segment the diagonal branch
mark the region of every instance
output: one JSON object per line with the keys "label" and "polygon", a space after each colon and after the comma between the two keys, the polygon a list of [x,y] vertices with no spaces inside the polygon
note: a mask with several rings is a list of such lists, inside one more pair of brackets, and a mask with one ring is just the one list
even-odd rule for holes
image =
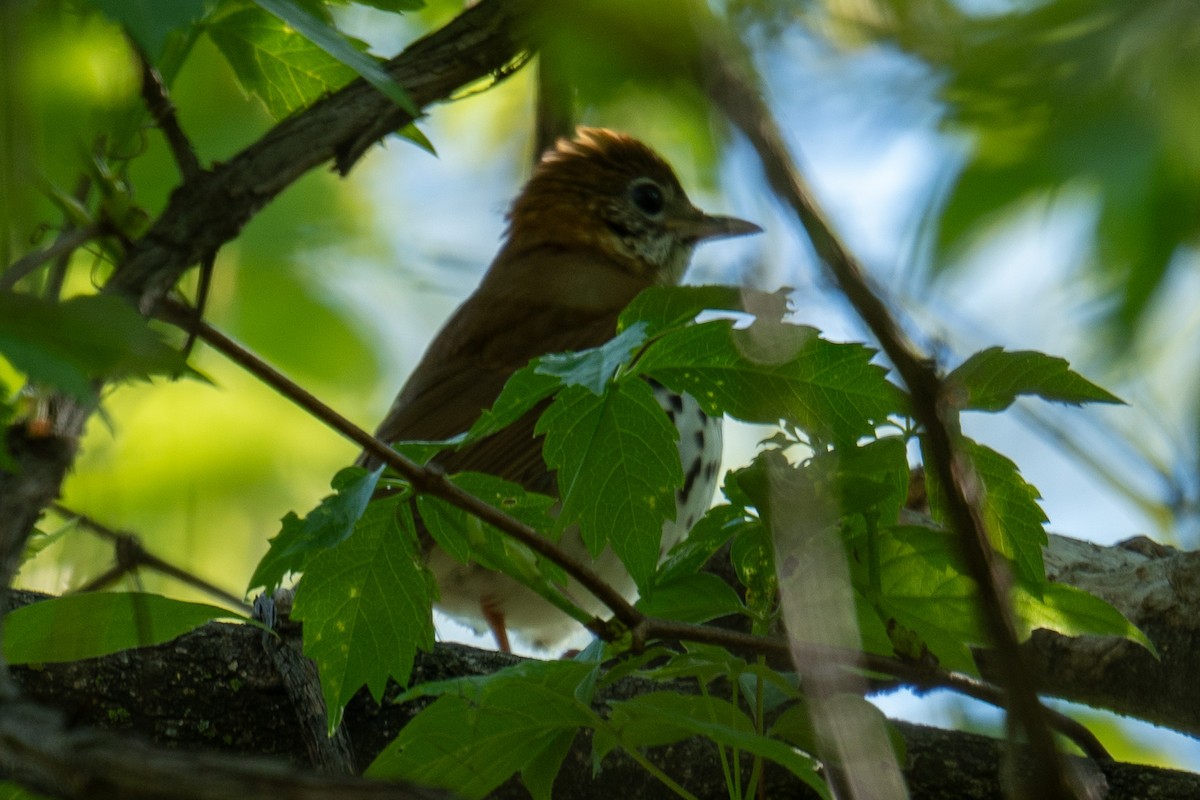
{"label": "diagonal branch", "polygon": [[1020,652],[1008,594],[1011,577],[994,557],[979,508],[977,477],[955,440],[956,421],[942,400],[942,383],[933,365],[915,349],[884,302],[869,284],[864,268],[837,237],[805,184],[789,152],[783,136],[753,77],[735,65],[723,47],[710,42],[702,60],[708,97],[752,143],[774,192],[795,214],[840,288],[872,331],[911,393],[914,415],[925,430],[930,464],[946,491],[951,528],[959,533],[961,546],[972,575],[980,589],[982,615],[995,648],[999,670],[1009,694],[1009,709],[1020,730],[1029,737],[1037,766],[1027,785],[1034,788],[1031,797],[1060,798],[1080,795],[1068,774],[1065,761],[1055,746],[1045,710],[1038,699],[1035,681]]}
{"label": "diagonal branch", "polygon": [[[412,118],[399,118],[392,102],[362,81],[356,81],[283,122],[233,158],[185,180],[173,193],[166,209],[133,248],[103,290],[126,297],[147,313],[156,306],[187,270],[236,236],[244,224],[275,196],[313,168],[339,157],[344,169],[373,142]],[[419,107],[446,100],[461,87],[502,71],[524,48],[519,22],[529,9],[530,0],[483,0],[437,31],[414,43],[387,65],[388,72],[399,81]],[[41,513],[57,495],[76,452],[79,437],[96,406],[56,397],[55,437],[35,437],[21,425],[11,426],[5,433],[15,469],[0,472],[0,589],[10,585],[26,540]]]}

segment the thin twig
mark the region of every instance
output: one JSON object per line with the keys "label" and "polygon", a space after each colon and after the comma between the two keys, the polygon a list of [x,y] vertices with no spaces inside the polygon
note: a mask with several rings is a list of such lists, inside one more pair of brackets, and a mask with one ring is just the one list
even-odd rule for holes
{"label": "thin twig", "polygon": [[1034,679],[1021,654],[1008,595],[1011,576],[994,557],[978,503],[978,479],[950,431],[956,429],[956,421],[941,399],[942,384],[933,366],[916,351],[885,304],[870,286],[863,267],[836,236],[797,170],[781,132],[754,81],[733,64],[727,52],[711,43],[702,57],[708,98],[740,129],[754,147],[774,192],[795,214],[841,290],[868,325],[907,386],[912,398],[914,415],[924,428],[929,469],[935,472],[945,491],[950,527],[957,532],[968,568],[979,587],[982,615],[1010,695],[1009,710],[1030,741],[1035,762],[1029,785],[1038,797],[1074,797],[1079,795],[1047,724],[1047,712],[1038,699]]}
{"label": "thin twig", "polygon": [[58,514],[76,521],[104,539],[112,543],[117,554],[117,564],[77,590],[81,592],[97,590],[142,567],[149,568],[182,582],[240,610],[249,615],[253,609],[240,598],[175,565],[169,563],[147,551],[135,535],[115,530],[89,516],[70,509],[58,503],[53,503],[50,507]]}
{"label": "thin twig", "polygon": [[0,290],[10,290],[19,281],[48,261],[68,255],[76,249],[98,235],[99,227],[94,225],[76,228],[72,227],[65,230],[48,247],[27,254],[13,263],[0,277]]}
{"label": "thin twig", "polygon": [[[995,705],[1004,705],[1004,694],[999,689],[969,677],[893,658],[851,650],[799,643],[712,627],[645,617],[590,569],[557,548],[531,528],[462,491],[437,470],[422,467],[402,457],[391,448],[345,418],[205,322],[199,328],[200,339],[248,371],[330,427],[360,445],[408,479],[418,491],[437,496],[491,524],[552,561],[601,600],[640,642],[650,639],[681,640],[713,644],[744,653],[789,658],[796,647],[818,658],[893,676],[921,689],[942,688],[953,690]],[[1056,726],[1093,758],[1111,758],[1093,734],[1069,718],[1050,711]],[[174,303],[162,307],[160,318],[179,326],[190,316],[189,310]],[[603,638],[611,639],[613,634],[600,623],[591,628]]]}
{"label": "thin twig", "polygon": [[[889,675],[918,690],[947,689],[1001,708],[1007,704],[1005,692],[998,687],[973,677],[920,663],[841,647],[762,636],[720,627],[646,617],[636,631],[647,639],[694,642],[713,645],[746,655],[789,658],[798,652],[813,663],[833,663],[846,668]],[[1093,759],[1112,760],[1112,756],[1090,730],[1072,718],[1051,709],[1044,709],[1053,727],[1076,744]]]}
{"label": "thin twig", "polygon": [[195,148],[180,126],[175,109],[160,75],[141,51],[136,44],[131,42],[140,59],[142,75],[141,90],[142,96],[148,110],[155,123],[163,133],[169,148],[184,180],[194,179],[202,170]]}
{"label": "thin twig", "polygon": [[[349,439],[405,478],[416,491],[438,497],[503,531],[521,543],[560,566],[607,607],[622,624],[632,628],[641,621],[642,615],[590,567],[567,554],[533,528],[498,510],[455,485],[440,470],[421,467],[349,420],[252,353],[209,324],[202,321],[196,327],[199,338],[329,427]],[[167,300],[159,304],[156,317],[185,329],[192,321],[192,311],[179,303]]]}

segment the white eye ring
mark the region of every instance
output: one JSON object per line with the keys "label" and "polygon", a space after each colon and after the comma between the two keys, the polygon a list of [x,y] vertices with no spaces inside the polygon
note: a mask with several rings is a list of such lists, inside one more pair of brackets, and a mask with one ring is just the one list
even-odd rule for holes
{"label": "white eye ring", "polygon": [[662,214],[666,204],[665,193],[660,185],[650,178],[639,178],[631,183],[628,192],[630,200],[637,209],[648,217],[656,218]]}

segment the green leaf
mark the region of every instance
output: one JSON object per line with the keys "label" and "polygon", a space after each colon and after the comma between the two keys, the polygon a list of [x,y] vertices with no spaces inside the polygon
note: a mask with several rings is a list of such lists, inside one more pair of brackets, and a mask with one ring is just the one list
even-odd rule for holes
{"label": "green leaf", "polygon": [[366,771],[370,777],[412,781],[422,785],[446,788],[469,800],[485,796],[518,771],[527,771],[531,788],[541,792],[552,780],[551,769],[560,764],[564,738],[572,738],[576,728],[597,724],[596,715],[574,697],[576,689],[591,673],[592,665],[576,661],[527,662],[480,679],[441,682],[440,697],[411,720]]}
{"label": "green leaf", "polygon": [[376,60],[357,49],[346,36],[296,3],[289,0],[253,0],[257,5],[282,20],[323,51],[359,75],[404,110],[416,118],[420,112],[404,90],[383,68]]}
{"label": "green leaf", "polygon": [[[832,797],[820,776],[816,759],[801,753],[783,742],[757,734],[749,717],[732,704],[718,698],[677,694],[673,692],[654,692],[611,704],[610,726],[616,730],[619,743],[627,750],[671,744],[693,736],[704,736],[719,744],[766,758],[785,768],[824,798]],[[613,742],[596,737],[596,759],[602,759]]]}
{"label": "green leaf", "polygon": [[213,0],[172,0],[168,2],[155,2],[151,0],[89,0],[89,3],[126,29],[151,62],[157,62],[163,54],[169,35],[174,32],[186,30],[191,24],[205,15]]}
{"label": "green leaf", "polygon": [[[523,545],[460,508],[434,496],[422,494],[417,497],[418,509],[427,531],[443,550],[464,564],[472,560],[491,569],[501,570],[520,579],[528,585],[539,584],[550,590],[545,578],[537,567],[537,557]],[[541,531],[549,531],[554,526],[549,511],[557,501],[553,498],[525,490],[520,486],[491,475],[468,472],[453,476],[452,481],[461,488],[493,507]],[[558,577],[559,571],[551,565],[543,563],[550,576]]]}
{"label": "green leaf", "polygon": [[282,19],[257,8],[247,8],[216,20],[207,27],[209,36],[231,65],[243,91],[260,99],[274,118],[280,119],[344,85],[354,78],[355,72],[339,60],[332,57]]}
{"label": "green leaf", "polygon": [[941,530],[915,526],[881,527],[879,540],[881,573],[880,592],[877,600],[880,613],[886,624],[897,623],[918,634],[942,665],[970,673],[977,672],[968,647],[986,642],[979,616],[976,583],[966,574],[957,553],[958,543],[953,535]]}
{"label": "green leaf", "polygon": [[731,547],[730,557],[739,580],[746,589],[746,604],[751,610],[755,619],[761,623],[770,617],[776,605],[778,589],[778,577],[775,569],[774,546],[769,530],[760,520],[739,527]]}
{"label": "green leaf", "polygon": [[1095,635],[1100,636],[1118,636],[1140,644],[1158,658],[1159,654],[1147,636],[1118,610],[1102,599],[1081,589],[1063,583],[1047,582],[1034,593],[1020,583],[1014,587],[1013,600],[1018,619],[1022,625],[1022,638],[1027,638],[1034,629],[1045,629],[1067,636]]}
{"label": "green leaf", "polygon": [[54,387],[85,400],[95,397],[91,381],[98,379],[144,378],[156,374],[177,374],[186,370],[186,364],[180,353],[171,348],[127,302],[114,296],[104,295],[81,296],[57,303],[18,293],[0,291],[0,354],[31,379]]}
{"label": "green leaf", "polygon": [[730,505],[720,505],[712,508],[696,523],[686,537],[673,546],[658,570],[656,585],[698,572],[708,561],[737,531],[743,525],[752,524],[741,509]]}
{"label": "green leaf", "polygon": [[583,539],[592,555],[597,555],[610,543],[639,586],[648,586],[658,561],[663,520],[674,518],[676,489],[684,482],[676,447],[678,431],[659,406],[648,383],[637,379],[610,385],[601,397],[578,385],[563,390],[539,420],[535,431],[545,435],[544,454],[547,464],[557,471],[562,507],[558,523],[562,528],[578,522]]}
{"label": "green leaf", "polygon": [[538,371],[539,359],[514,373],[506,383],[491,409],[484,411],[463,440],[467,444],[499,431],[516,421],[562,387],[562,381],[558,376]]}
{"label": "green leaf", "polygon": [[974,354],[946,377],[949,398],[953,398],[955,407],[965,410],[1001,411],[1011,405],[1018,395],[1035,395],[1047,400],[1075,404],[1091,402],[1122,403],[1120,399],[1071,370],[1067,360],[1033,351],[1007,352],[998,346]]}
{"label": "green leaf", "polygon": [[268,551],[259,562],[247,588],[247,594],[260,587],[269,592],[280,586],[287,574],[302,572],[307,559],[317,552],[336,546],[350,536],[372,497],[383,469],[382,467],[370,472],[360,467],[349,467],[338,472],[331,483],[336,493],[323,498],[319,505],[302,520],[291,511],[283,518],[281,532],[271,539]]}
{"label": "green leaf", "polygon": [[127,593],[98,592],[64,596],[34,603],[14,610],[4,617],[4,659],[13,664],[67,662],[103,656],[122,650],[165,643],[214,619],[246,619],[242,615],[211,605],[179,601],[153,594],[135,592]]}
{"label": "green leaf", "polygon": [[26,789],[22,786],[14,782],[0,781],[0,800],[49,800],[45,795],[37,794]]}
{"label": "green leaf", "polygon": [[718,310],[755,314],[778,322],[787,311],[787,291],[769,294],[739,287],[711,286],[689,286],[651,287],[640,292],[618,318],[618,330],[625,330],[642,322],[649,336],[657,336],[667,331],[682,327],[693,321],[702,311]]}
{"label": "green leaf", "polygon": [[357,4],[371,7],[386,11],[393,12],[418,11],[426,6],[425,0],[354,0]]}
{"label": "green leaf", "polygon": [[336,547],[317,553],[311,558],[296,592],[293,617],[303,622],[304,652],[317,663],[331,727],[338,725],[343,707],[364,683],[378,702],[390,677],[403,685],[409,678],[417,649],[431,651],[434,642],[432,616],[433,582],[417,551],[415,529],[408,498],[399,495],[370,503],[351,536]]}
{"label": "green leaf", "polygon": [[554,782],[568,753],[577,735],[577,731],[573,729],[565,729],[554,735],[550,739],[520,770],[522,783],[526,786],[533,800],[552,800],[552,793]]}
{"label": "green leaf", "polygon": [[556,376],[563,386],[583,386],[596,395],[602,394],[605,387],[629,361],[646,340],[645,325],[635,324],[601,346],[578,352],[546,355],[538,359],[534,369],[538,374]]}
{"label": "green leaf", "polygon": [[[1047,517],[1038,502],[1040,495],[1036,488],[1022,478],[1015,463],[1001,454],[965,437],[960,444],[974,466],[983,487],[981,500],[983,516],[991,542],[996,551],[1011,561],[1017,579],[1033,586],[1042,585],[1046,579],[1042,552],[1048,541],[1044,527]],[[944,489],[931,471],[927,476],[927,487],[932,515],[940,522],[946,521]]]}
{"label": "green leaf", "polygon": [[656,584],[650,594],[639,599],[636,606],[646,615],[687,622],[702,623],[725,616],[742,613],[745,609],[735,590],[717,576],[709,573],[698,573],[679,577],[673,580]]}
{"label": "green leaf", "polygon": [[875,425],[902,406],[900,391],[886,380],[886,370],[870,363],[874,351],[857,344],[835,344],[819,338],[816,329],[759,321],[746,330],[735,330],[729,320],[716,320],[672,331],[651,343],[638,363],[637,368],[677,392],[692,394],[710,416],[725,413],[745,421],[776,425],[782,418],[823,439],[852,439],[873,433]]}

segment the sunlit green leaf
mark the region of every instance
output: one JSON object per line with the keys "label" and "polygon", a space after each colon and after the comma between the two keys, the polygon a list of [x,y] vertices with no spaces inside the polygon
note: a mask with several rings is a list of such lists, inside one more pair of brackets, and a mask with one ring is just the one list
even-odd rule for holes
{"label": "sunlit green leaf", "polygon": [[[1042,551],[1048,541],[1044,526],[1047,518],[1038,501],[1040,496],[1036,488],[1024,480],[1014,462],[1003,455],[979,443],[964,438],[962,442],[963,450],[970,459],[982,483],[980,502],[989,536],[995,550],[1011,561],[1017,577],[1029,586],[1041,585],[1046,578]],[[931,472],[927,477],[927,490],[933,516],[942,522],[946,519],[944,490]]]}
{"label": "sunlit green leaf", "polygon": [[551,354],[538,359],[534,368],[538,374],[556,376],[564,386],[583,386],[596,395],[601,394],[607,384],[628,361],[632,355],[646,340],[645,325],[634,324],[602,346],[575,353]]}
{"label": "sunlit green leaf", "polygon": [[153,594],[136,592],[124,593],[95,592],[48,599],[15,609],[4,617],[4,658],[12,664],[67,662],[103,656],[122,650],[165,643],[214,619],[245,619],[241,615],[215,606],[179,601]]}
{"label": "sunlit green leaf", "polygon": [[419,111],[403,89],[383,68],[378,62],[360,50],[343,34],[327,23],[308,12],[305,8],[290,0],[253,0],[257,5],[282,20],[323,51],[358,74],[395,103],[414,117],[418,115]]}
{"label": "sunlit green leaf", "polygon": [[258,8],[248,8],[216,20],[207,29],[209,36],[229,61],[244,91],[259,98],[275,118],[281,118],[349,82],[355,75],[354,70],[319,47],[282,19]]}
{"label": "sunlit green leaf", "polygon": [[1033,593],[1018,583],[1013,592],[1014,607],[1026,638],[1035,629],[1046,629],[1068,636],[1096,635],[1101,636],[1119,636],[1141,644],[1157,657],[1159,653],[1146,635],[1115,608],[1104,600],[1081,589],[1066,584],[1051,582],[1039,587],[1039,592]]}
{"label": "sunlit green leaf", "polygon": [[[536,556],[513,539],[454,505],[432,495],[421,494],[416,501],[427,531],[442,549],[461,562],[474,561],[491,569],[499,569],[532,582],[543,584],[549,590],[546,577],[538,567]],[[551,531],[553,524],[549,512],[556,501],[551,497],[526,491],[518,485],[490,475],[469,472],[453,476],[452,481],[461,488],[495,508],[541,531]],[[542,563],[540,567],[556,578],[560,573],[554,565]]]}

